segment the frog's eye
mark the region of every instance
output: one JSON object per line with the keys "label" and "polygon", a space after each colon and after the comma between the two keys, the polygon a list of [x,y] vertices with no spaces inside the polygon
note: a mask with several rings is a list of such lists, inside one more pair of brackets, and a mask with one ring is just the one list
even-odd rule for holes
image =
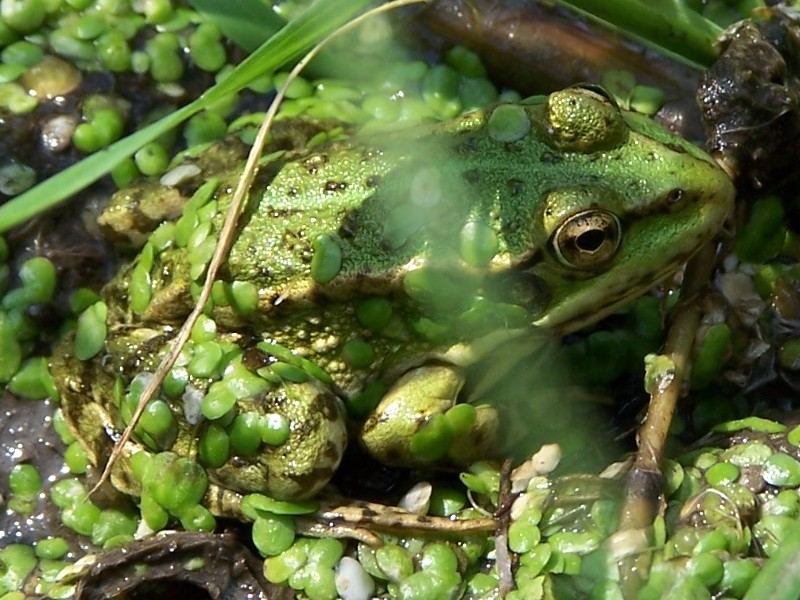
{"label": "frog's eye", "polygon": [[579,269],[592,269],[600,267],[609,261],[615,254],[619,246],[621,237],[621,226],[619,220],[614,214],[604,210],[596,209],[590,209],[571,215],[554,232],[551,242],[553,250],[561,263],[569,267]]}

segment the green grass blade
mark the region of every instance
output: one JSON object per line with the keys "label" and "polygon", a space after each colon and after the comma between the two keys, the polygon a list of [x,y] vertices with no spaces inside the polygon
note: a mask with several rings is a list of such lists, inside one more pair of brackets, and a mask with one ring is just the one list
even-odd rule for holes
{"label": "green grass blade", "polygon": [[113,167],[147,143],[157,138],[212,103],[241,89],[258,76],[271,71],[297,57],[360,11],[370,0],[319,0],[300,16],[288,24],[239,64],[227,78],[210,88],[196,100],[146,127],[116,142],[107,148],[80,161],[0,206],[0,234],[53,207],[109,172]]}
{"label": "green grass blade", "polygon": [[800,521],[791,526],[775,552],[763,565],[759,573],[757,574],[744,597],[744,600],[800,600]]}
{"label": "green grass blade", "polygon": [[285,25],[285,20],[277,14],[260,0],[228,0],[224,2],[217,0],[189,0],[189,4],[205,17],[217,25],[224,35],[246,51],[250,52],[256,49],[267,39]]}
{"label": "green grass blade", "polygon": [[715,42],[722,32],[721,28],[698,13],[688,8],[680,0],[558,0],[562,3],[569,5],[582,11],[594,18],[599,19],[683,58],[688,61],[703,66],[708,66],[716,59]]}

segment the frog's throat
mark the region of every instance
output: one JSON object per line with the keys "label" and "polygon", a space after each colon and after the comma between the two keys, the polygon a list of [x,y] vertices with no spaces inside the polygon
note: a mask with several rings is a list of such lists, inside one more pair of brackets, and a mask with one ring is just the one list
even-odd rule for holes
{"label": "frog's throat", "polygon": [[621,287],[616,294],[611,294],[602,305],[592,305],[585,310],[564,318],[560,311],[549,311],[541,318],[535,321],[532,325],[549,329],[558,335],[562,335],[579,330],[606,317],[644,293],[672,274],[692,256],[698,251],[699,247],[687,255],[678,256],[677,259],[658,270],[651,273],[646,282],[636,286]]}

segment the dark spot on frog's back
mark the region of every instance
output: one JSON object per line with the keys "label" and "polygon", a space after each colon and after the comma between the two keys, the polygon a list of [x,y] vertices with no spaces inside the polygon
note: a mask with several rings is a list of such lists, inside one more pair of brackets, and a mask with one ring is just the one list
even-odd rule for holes
{"label": "dark spot on frog's back", "polygon": [[242,364],[252,371],[254,371],[270,363],[269,356],[258,348],[251,347],[244,352],[242,358]]}
{"label": "dark spot on frog's back", "polygon": [[472,169],[465,170],[462,174],[463,179],[468,183],[473,184],[478,184],[481,180],[482,176],[480,170],[472,168]]}
{"label": "dark spot on frog's back", "polygon": [[341,218],[339,228],[337,232],[340,238],[344,240],[351,239],[354,237],[359,227],[360,212],[357,208],[353,210],[349,211]]}
{"label": "dark spot on frog's back", "polygon": [[378,175],[370,175],[365,182],[366,187],[373,188],[379,185],[381,181],[381,177]]}
{"label": "dark spot on frog's back", "polygon": [[525,183],[521,179],[512,178],[506,181],[506,185],[508,192],[512,197],[516,197],[522,194],[525,188]]}
{"label": "dark spot on frog's back", "polygon": [[332,193],[344,191],[347,187],[348,183],[342,181],[327,180],[324,185],[323,191],[328,193]]}
{"label": "dark spot on frog's back", "polygon": [[474,154],[480,150],[480,145],[478,141],[474,136],[470,136],[456,146],[457,152],[462,155],[469,155]]}
{"label": "dark spot on frog's back", "polygon": [[564,157],[560,154],[549,150],[546,150],[541,153],[540,157],[540,161],[544,164],[558,164],[563,161]]}
{"label": "dark spot on frog's back", "polygon": [[314,414],[321,415],[326,421],[335,421],[339,416],[336,410],[336,400],[331,401],[330,399],[324,400],[322,398],[322,394],[330,395],[330,392],[325,391],[321,391],[319,396],[315,397],[312,412]]}
{"label": "dark spot on frog's back", "polygon": [[303,162],[303,166],[304,166],[309,175],[313,175],[328,162],[328,156],[325,154],[317,154],[319,155],[314,155],[308,158]]}

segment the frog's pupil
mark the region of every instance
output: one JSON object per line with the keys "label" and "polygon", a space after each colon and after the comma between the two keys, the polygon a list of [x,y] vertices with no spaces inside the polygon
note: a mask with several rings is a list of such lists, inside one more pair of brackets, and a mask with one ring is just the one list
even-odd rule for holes
{"label": "frog's pupil", "polygon": [[598,229],[591,229],[579,235],[576,240],[576,245],[581,251],[593,253],[600,249],[605,239],[605,231]]}

